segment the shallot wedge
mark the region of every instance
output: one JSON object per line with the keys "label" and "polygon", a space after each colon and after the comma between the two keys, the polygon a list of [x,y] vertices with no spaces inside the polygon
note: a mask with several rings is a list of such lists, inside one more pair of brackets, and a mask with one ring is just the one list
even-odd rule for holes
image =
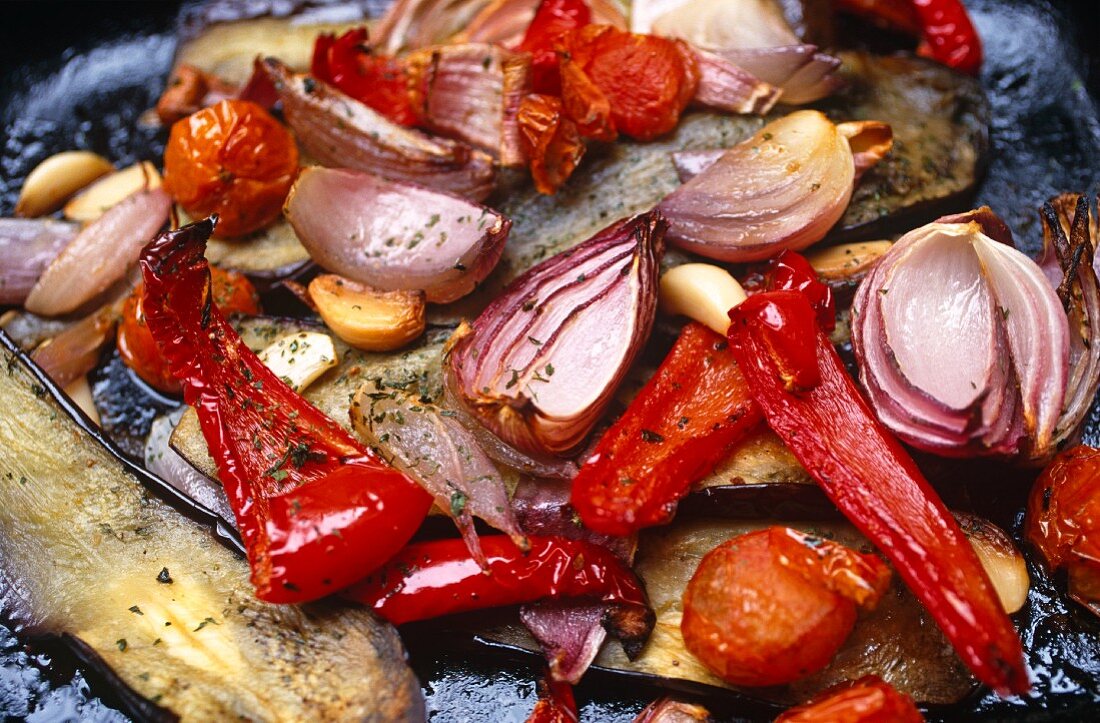
{"label": "shallot wedge", "polygon": [[433,496],[437,507],[453,519],[473,557],[484,567],[486,563],[473,522],[474,516],[509,535],[518,546],[526,550],[527,540],[517,523],[509,501],[504,479],[470,433],[449,412],[398,389],[384,387],[372,380],[360,387],[353,398],[350,414],[353,426],[360,439],[377,449],[384,458],[414,479]]}
{"label": "shallot wedge", "polygon": [[663,254],[665,221],[657,211],[618,221],[579,245],[542,262],[516,279],[471,325],[463,325],[452,338],[445,363],[448,387],[466,411],[505,443],[530,454],[565,456],[574,451],[596,424],[650,332],[655,315],[658,263]]}
{"label": "shallot wedge", "polygon": [[62,250],[77,234],[79,227],[75,224],[49,219],[38,219],[0,218],[0,305],[22,305],[43,272]]}
{"label": "shallot wedge", "polygon": [[287,199],[284,212],[300,240],[315,261],[328,270],[382,290],[423,290],[429,302],[444,303],[467,295],[498,264],[512,222],[491,209],[453,195],[352,170],[311,167],[302,170]]}
{"label": "shallot wedge", "polygon": [[693,101],[701,105],[726,112],[762,115],[771,110],[783,93],[780,89],[761,80],[720,55],[696,49],[694,53],[699,71],[699,82]]}
{"label": "shallot wedge", "polygon": [[760,79],[782,89],[781,103],[788,105],[802,105],[823,99],[842,87],[845,83],[838,72],[842,61],[837,57],[820,52],[815,45],[796,44],[772,47],[750,48],[711,48],[712,51]]}
{"label": "shallot wedge", "polygon": [[857,178],[853,144],[861,150],[861,166],[866,166],[876,154],[879,159],[890,148],[889,129],[882,123],[865,122],[859,127],[838,127],[818,111],[798,111],[765,126],[753,136],[730,149],[708,167],[706,155],[681,156],[679,166],[703,169],[658,205],[669,222],[669,240],[676,245],[709,258],[733,262],[763,261],[785,249],[800,250],[822,239],[845,212]]}
{"label": "shallot wedge", "polygon": [[294,73],[276,58],[266,58],[262,63],[283,104],[285,116],[303,148],[310,156],[325,166],[347,168],[368,172],[393,180],[417,183],[477,200],[486,198],[494,187],[495,170],[490,156],[461,143],[431,136],[396,125],[375,111],[326,84],[307,75]]}
{"label": "shallot wedge", "polygon": [[163,189],[137,191],[109,209],[104,214],[80,231],[48,267],[28,294],[25,303],[26,309],[34,313],[50,316],[70,313],[95,298],[124,277],[128,269],[135,265],[142,248],[167,221],[172,201]]}
{"label": "shallot wedge", "polygon": [[516,116],[523,96],[531,91],[531,54],[513,52],[486,42],[431,47],[411,53],[405,61],[409,73],[413,104],[419,116],[419,125],[439,134],[465,142],[488,153],[505,166],[522,165],[525,160]]}

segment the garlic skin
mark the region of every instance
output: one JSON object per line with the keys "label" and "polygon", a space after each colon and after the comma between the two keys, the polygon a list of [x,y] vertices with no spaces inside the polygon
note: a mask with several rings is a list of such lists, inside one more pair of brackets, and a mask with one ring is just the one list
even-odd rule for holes
{"label": "garlic skin", "polygon": [[661,278],[659,288],[659,308],[661,312],[670,315],[682,315],[699,322],[723,336],[727,333],[730,322],[728,312],[747,298],[745,291],[737,280],[725,269],[710,264],[695,263],[681,265],[669,270]]}

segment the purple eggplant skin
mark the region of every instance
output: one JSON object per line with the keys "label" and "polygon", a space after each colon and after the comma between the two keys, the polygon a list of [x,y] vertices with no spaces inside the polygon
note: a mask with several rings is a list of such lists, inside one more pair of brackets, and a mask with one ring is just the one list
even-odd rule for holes
{"label": "purple eggplant skin", "polygon": [[165,483],[126,459],[4,333],[0,333],[0,589],[6,612],[26,635],[58,636],[117,690],[119,701],[134,717],[156,719],[165,714],[195,721],[227,718],[333,720],[425,720],[425,702],[395,629],[366,612],[335,600],[304,606],[277,606],[254,598],[246,562],[232,549],[237,542],[223,530],[211,536],[212,513],[185,500]]}

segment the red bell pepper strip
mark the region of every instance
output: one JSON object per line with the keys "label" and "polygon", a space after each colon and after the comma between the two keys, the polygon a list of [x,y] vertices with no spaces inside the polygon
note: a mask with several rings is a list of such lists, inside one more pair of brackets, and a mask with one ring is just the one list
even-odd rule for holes
{"label": "red bell pepper strip", "polygon": [[571,503],[587,527],[602,534],[624,536],[646,527],[666,523],[672,518],[679,500],[688,493],[692,484],[709,473],[745,435],[761,423],[762,415],[722,336],[694,321],[685,326],[674,347],[626,411],[605,434],[573,480]]}
{"label": "red bell pepper strip", "polygon": [[916,32],[922,37],[918,53],[966,74],[977,75],[980,70],[983,55],[981,41],[961,0],[839,0],[838,7],[854,14],[860,15],[910,33]]}
{"label": "red bell pepper strip", "polygon": [[[755,295],[731,311],[730,341],[733,355],[768,422],[845,516],[883,552],[940,626],[961,657],[979,679],[1000,693],[1025,693],[1029,688],[1021,643],[973,549],[955,521],[898,441],[882,428],[856,388],[834,348],[822,331],[804,338],[806,327],[813,323],[814,312],[804,295],[787,290]],[[787,351],[814,345],[820,384],[798,393],[787,388],[776,366],[776,352],[788,359],[804,356]]]}
{"label": "red bell pepper strip", "polygon": [[791,290],[801,292],[810,302],[817,314],[818,324],[827,332],[831,332],[835,329],[836,317],[836,308],[832,289],[820,280],[816,272],[804,256],[790,250],[785,250],[770,261],[765,275],[768,290]]}
{"label": "red bell pepper strip", "polygon": [[416,124],[418,118],[408,91],[408,77],[405,68],[394,58],[373,54],[367,42],[367,29],[360,27],[348,31],[338,37],[331,34],[320,34],[315,42],[310,71],[316,78],[330,84],[396,123],[407,126]]}
{"label": "red bell pepper strip", "polygon": [[345,592],[345,596],[371,608],[379,616],[397,625],[457,613],[532,602],[539,600],[583,598],[600,600],[608,604],[608,617],[605,622],[611,632],[623,640],[624,648],[640,649],[655,622],[644,591],[634,574],[610,550],[592,543],[552,536],[527,536],[531,547],[526,554],[506,534],[480,537],[488,568],[481,567],[460,538],[411,543],[381,568]]}
{"label": "red bell pepper strip", "polygon": [[526,723],[578,723],[579,715],[573,692],[572,685],[566,682],[556,681],[548,673],[543,681],[539,685],[539,699],[536,704]]}
{"label": "red bell pepper strip", "polygon": [[583,0],[541,0],[523,39],[515,49],[532,53],[532,73],[533,91],[540,94],[561,95],[561,82],[557,54],[554,48],[555,41],[568,31],[591,24],[591,10]]}
{"label": "red bell pepper strip", "polygon": [[209,266],[203,255],[215,221],[207,219],[158,236],[142,251],[141,262],[145,293],[142,302],[148,326],[175,376],[183,382],[185,402],[196,408],[205,439],[214,458],[247,551],[257,597],[270,602],[300,602],[319,598],[356,582],[394,555],[416,531],[430,507],[431,497],[416,484],[363,447],[351,435],[292,390],[247,348],[211,300]]}

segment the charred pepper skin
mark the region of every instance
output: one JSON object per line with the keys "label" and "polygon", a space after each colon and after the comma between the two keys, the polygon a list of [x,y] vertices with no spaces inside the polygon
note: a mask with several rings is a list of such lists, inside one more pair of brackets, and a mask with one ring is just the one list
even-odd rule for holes
{"label": "charred pepper skin", "polygon": [[347,587],[387,561],[411,538],[430,508],[431,497],[410,479],[389,466],[286,385],[243,342],[211,300],[209,266],[202,254],[217,219],[211,218],[159,235],[142,251],[141,264],[145,290],[142,302],[148,326],[175,376],[183,383],[185,401],[196,409],[204,435],[237,520],[250,563],[257,597],[269,602],[296,603],[317,599]]}
{"label": "charred pepper skin", "polygon": [[[964,534],[899,442],[885,431],[861,396],[828,338],[818,329],[810,342],[800,336],[816,314],[803,294],[787,290],[757,294],[732,311],[729,337],[733,354],[768,422],[845,516],[881,550],[940,626],[961,657],[979,679],[1001,694],[1024,694],[1030,689],[1020,638],[1000,604],[991,583]],[[816,345],[816,370],[801,370],[802,377],[816,373],[821,382],[811,388],[792,391],[785,385],[775,359],[777,349],[786,361],[805,358],[801,351],[807,343]],[[783,353],[787,345],[800,350],[796,353]]]}

